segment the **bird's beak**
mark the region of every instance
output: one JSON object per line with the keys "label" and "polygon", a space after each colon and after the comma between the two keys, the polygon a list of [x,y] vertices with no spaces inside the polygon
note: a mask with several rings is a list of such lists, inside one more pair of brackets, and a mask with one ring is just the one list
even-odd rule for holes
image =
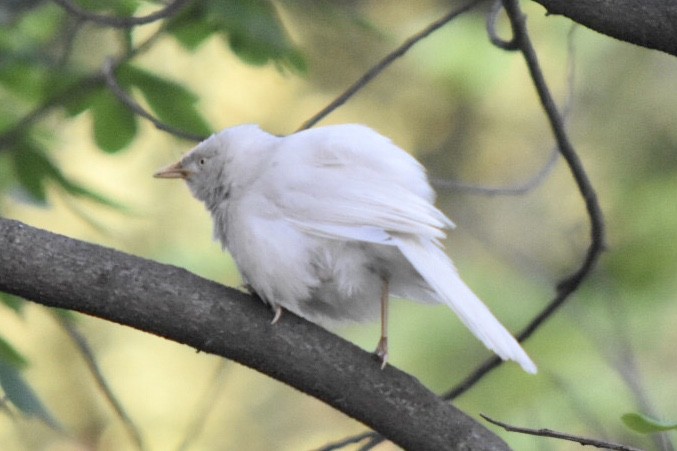
{"label": "bird's beak", "polygon": [[160,170],[153,175],[156,178],[177,178],[186,179],[188,175],[188,171],[184,169],[180,161]]}

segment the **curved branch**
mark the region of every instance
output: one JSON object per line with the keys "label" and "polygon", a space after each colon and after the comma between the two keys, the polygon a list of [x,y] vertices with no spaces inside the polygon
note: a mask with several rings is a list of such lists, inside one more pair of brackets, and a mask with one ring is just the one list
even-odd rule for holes
{"label": "curved branch", "polygon": [[545,164],[533,175],[525,181],[512,186],[496,187],[476,185],[454,180],[436,178],[431,180],[431,184],[438,189],[459,191],[477,195],[492,196],[521,196],[530,192],[542,185],[555,168],[559,158],[559,151],[555,148],[550,154]]}
{"label": "curved branch", "polygon": [[[585,204],[590,224],[590,243],[583,261],[577,270],[557,284],[557,294],[532,320],[516,337],[519,342],[525,341],[568,300],[595,266],[605,246],[605,233],[603,215],[595,191],[579,158],[570,141],[566,132],[563,118],[559,113],[539,65],[538,60],[526,29],[525,18],[519,7],[518,0],[497,0],[502,2],[510,19],[514,39],[523,54],[536,89],[548,119],[560,151],[570,170]],[[489,358],[463,381],[442,397],[451,401],[466,391],[503,362],[497,358]]]}
{"label": "curved branch", "polygon": [[479,423],[440,399],[412,377],[390,366],[382,370],[371,354],[315,325],[288,313],[275,325],[269,324],[270,312],[262,303],[245,294],[199,277],[179,268],[158,263],[34,228],[16,221],[0,218],[0,290],[49,306],[73,310],[132,327],[191,346],[199,350],[227,357],[275,378],[319,399],[376,430],[405,449],[430,450],[474,449],[483,450],[507,450],[505,443]]}
{"label": "curved branch", "polygon": [[114,28],[120,28],[125,29],[147,24],[162,20],[175,15],[188,4],[192,0],[174,0],[162,9],[145,16],[133,17],[125,17],[96,14],[81,7],[70,0],[51,0],[60,6],[70,14],[78,19],[93,22],[97,24]]}
{"label": "curved branch", "polygon": [[172,126],[161,121],[148,112],[131,97],[130,97],[118,83],[115,77],[115,71],[119,64],[112,58],[108,58],[103,64],[102,71],[106,84],[110,91],[128,108],[133,112],[149,121],[158,129],[169,133],[177,137],[197,142],[203,141],[206,137],[187,132]]}
{"label": "curved branch", "polygon": [[533,0],[546,8],[549,14],[563,15],[578,23],[596,31],[614,38],[648,48],[662,51],[677,56],[677,3],[673,1],[659,0]]}
{"label": "curved branch", "polygon": [[486,22],[486,28],[491,43],[498,48],[508,51],[514,51],[519,50],[518,42],[513,34],[510,40],[506,40],[500,37],[496,28],[499,16],[503,9],[502,3],[499,1],[494,1],[487,15]]}

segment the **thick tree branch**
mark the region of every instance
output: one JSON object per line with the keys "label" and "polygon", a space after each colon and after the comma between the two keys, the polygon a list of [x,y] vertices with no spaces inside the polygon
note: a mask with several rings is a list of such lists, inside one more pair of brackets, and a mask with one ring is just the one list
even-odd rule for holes
{"label": "thick tree branch", "polygon": [[270,325],[270,313],[264,305],[245,294],[199,277],[183,270],[34,228],[16,221],[0,218],[0,290],[49,306],[73,310],[139,329],[211,353],[227,357],[275,378],[319,399],[376,430],[405,449],[430,450],[470,449],[485,450],[506,450],[504,442],[477,422],[443,401],[412,377],[391,366],[382,371],[372,355],[318,327],[289,313],[277,324]]}
{"label": "thick tree branch", "polygon": [[677,2],[662,0],[533,0],[545,7],[549,14],[563,15],[589,28],[609,36],[644,47],[659,50],[677,56]]}

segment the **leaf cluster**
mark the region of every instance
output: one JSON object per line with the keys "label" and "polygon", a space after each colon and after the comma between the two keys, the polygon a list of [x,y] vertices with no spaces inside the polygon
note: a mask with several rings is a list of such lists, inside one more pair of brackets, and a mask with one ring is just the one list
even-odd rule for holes
{"label": "leaf cluster", "polygon": [[[14,199],[40,206],[48,206],[51,190],[114,208],[122,208],[117,202],[66,175],[54,158],[59,123],[84,114],[91,117],[91,135],[99,150],[108,154],[115,154],[128,148],[138,135],[140,116],[115,92],[111,90],[98,63],[91,69],[93,59],[101,55],[93,55],[80,42],[109,42],[114,35],[115,51],[106,57],[113,59],[116,84],[136,103],[143,102],[158,122],[197,136],[208,136],[213,130],[200,111],[198,96],[182,83],[171,79],[154,69],[147,69],[137,62],[138,56],[162,39],[174,39],[188,52],[195,52],[202,43],[213,37],[224,39],[235,54],[247,64],[262,65],[270,63],[299,72],[305,68],[301,53],[290,40],[273,5],[269,1],[223,0],[193,3],[157,20],[157,30],[150,38],[140,42],[135,26],[109,29],[97,21],[97,17],[114,17],[122,20],[138,15],[142,2],[135,0],[98,1],[92,0],[64,1],[72,7],[62,9],[57,2],[32,1],[6,2],[0,6],[0,98],[0,196],[11,195]],[[20,352],[0,335],[0,386],[11,403],[25,414],[38,417],[51,426],[58,427],[58,423],[41,403],[37,395],[24,380],[21,372],[29,364]],[[0,304],[19,315],[23,305],[22,299],[2,294]],[[85,12],[78,17],[71,8]]]}

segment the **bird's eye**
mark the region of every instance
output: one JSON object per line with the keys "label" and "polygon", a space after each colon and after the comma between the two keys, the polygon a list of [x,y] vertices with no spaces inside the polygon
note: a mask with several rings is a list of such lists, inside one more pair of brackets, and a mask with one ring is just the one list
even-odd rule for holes
{"label": "bird's eye", "polygon": [[198,161],[199,165],[202,166],[206,163],[206,162],[205,158],[200,158]]}

